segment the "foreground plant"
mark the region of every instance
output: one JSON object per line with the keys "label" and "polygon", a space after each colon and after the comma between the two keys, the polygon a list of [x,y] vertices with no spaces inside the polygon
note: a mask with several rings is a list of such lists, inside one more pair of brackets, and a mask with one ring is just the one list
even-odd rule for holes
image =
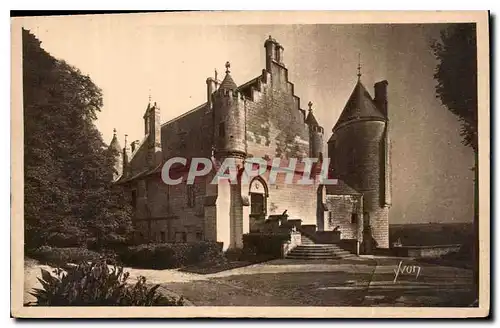
{"label": "foreground plant", "polygon": [[93,263],[82,263],[77,266],[69,267],[64,270],[58,268],[53,270],[54,275],[41,268],[42,277],[38,278],[43,288],[36,288],[30,294],[36,297],[37,301],[27,305],[50,306],[180,306],[184,305],[184,300],[165,296],[158,292],[159,285],[148,287],[145,277],[139,277],[135,285],[126,284],[130,273],[124,272],[123,267],[114,266],[110,268],[104,260]]}

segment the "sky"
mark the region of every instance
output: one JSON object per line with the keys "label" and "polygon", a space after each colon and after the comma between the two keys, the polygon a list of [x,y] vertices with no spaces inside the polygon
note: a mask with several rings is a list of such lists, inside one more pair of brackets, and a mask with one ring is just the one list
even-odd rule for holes
{"label": "sky", "polygon": [[232,25],[178,24],[130,14],[121,15],[78,16],[70,19],[57,17],[38,17],[26,18],[22,25],[36,35],[45,50],[58,59],[62,59],[89,75],[96,85],[102,89],[104,105],[96,123],[106,143],[110,141],[115,127],[122,146],[125,133],[129,141],[142,139],[144,134],[142,118],[150,97],[160,106],[162,123],[206,102],[206,78],[213,77],[215,68],[222,79],[226,60],[231,62],[231,75],[237,84],[242,84],[259,75],[265,66],[264,41],[270,35],[284,46],[284,62],[289,71],[289,79],[295,86],[295,94],[300,97],[303,109],[312,100],[315,116],[325,129],[325,144],[357,81],[358,57],[361,63],[362,82],[373,97],[373,83],[386,79],[389,84],[389,116],[391,125],[393,176],[393,205],[390,211],[390,224],[439,222],[443,223],[471,222],[473,217],[473,151],[461,144],[460,125],[456,117],[440,104],[435,95],[433,74],[436,64],[429,44],[437,37],[444,24],[312,25]]}

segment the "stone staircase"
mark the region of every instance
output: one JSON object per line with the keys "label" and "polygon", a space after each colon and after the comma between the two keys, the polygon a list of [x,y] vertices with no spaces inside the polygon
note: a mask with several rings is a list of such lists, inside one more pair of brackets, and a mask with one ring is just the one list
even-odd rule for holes
{"label": "stone staircase", "polygon": [[334,244],[315,244],[308,238],[311,244],[307,243],[304,244],[304,235],[302,240],[303,244],[296,247],[289,252],[286,256],[286,258],[291,259],[315,260],[338,259],[343,259],[348,258],[355,257],[355,255],[348,251],[343,249],[338,246]]}

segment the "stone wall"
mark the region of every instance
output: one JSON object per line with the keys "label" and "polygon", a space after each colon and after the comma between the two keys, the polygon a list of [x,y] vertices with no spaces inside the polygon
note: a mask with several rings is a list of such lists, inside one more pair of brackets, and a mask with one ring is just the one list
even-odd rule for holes
{"label": "stone wall", "polygon": [[241,91],[243,94],[250,95],[246,101],[247,116],[246,121],[247,151],[249,156],[275,158],[307,157],[309,153],[309,138],[307,126],[304,122],[304,111],[300,109],[299,98],[293,94],[293,85],[288,80],[288,74],[285,68],[277,64],[273,64],[271,72],[264,72],[262,76],[258,77],[254,85],[247,86],[252,92]]}
{"label": "stone wall", "polygon": [[333,230],[338,227],[341,234],[340,239],[355,239],[362,240],[363,218],[363,208],[361,202],[361,196],[347,195],[326,195],[326,202],[327,212],[325,215],[325,230]]}
{"label": "stone wall", "polygon": [[179,156],[188,158],[197,157],[210,157],[212,149],[212,136],[213,126],[211,109],[205,104],[204,104],[170,121],[163,124],[161,128],[162,151],[164,161],[170,158]]}

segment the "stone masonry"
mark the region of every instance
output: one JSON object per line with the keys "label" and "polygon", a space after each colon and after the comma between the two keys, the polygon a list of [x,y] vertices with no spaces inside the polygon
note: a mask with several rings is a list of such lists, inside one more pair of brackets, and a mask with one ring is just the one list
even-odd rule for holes
{"label": "stone masonry", "polygon": [[[242,234],[250,232],[258,220],[265,220],[270,214],[281,214],[286,210],[290,219],[300,219],[304,225],[315,225],[318,230],[340,230],[342,239],[356,239],[361,244],[365,227],[370,226],[379,247],[388,247],[388,212],[390,205],[390,145],[387,110],[387,82],[379,82],[375,87],[375,100],[370,96],[359,80],[338,121],[328,142],[328,156],[322,154],[324,131],[314,116],[311,101],[307,110],[302,109],[300,99],[296,94],[283,59],[284,48],[270,36],[265,42],[266,67],[254,78],[238,87],[232,78],[230,63],[226,62],[226,74],[221,82],[217,76],[206,79],[206,102],[174,119],[162,124],[160,107],[155,103],[148,103],[144,116],[145,134],[143,138],[121,147],[115,135],[110,145],[120,152],[117,158],[115,181],[131,193],[132,204],[135,210],[134,221],[144,241],[167,242],[189,242],[199,240],[223,241],[224,249],[242,247]],[[275,184],[269,184],[269,172],[248,182],[240,181],[234,185],[221,178],[216,186],[209,183],[215,175],[215,171],[204,177],[197,178],[193,184],[166,185],[161,178],[162,165],[172,157],[183,157],[189,159],[196,157],[211,158],[220,163],[227,158],[233,158],[242,169],[246,159],[253,157],[263,158],[270,163],[277,158],[288,164],[290,159],[317,158],[330,157],[330,176],[340,179],[337,186],[287,184],[280,173]],[[294,180],[302,175],[299,167],[294,174]],[[178,175],[185,178],[187,174],[181,167]]]}

